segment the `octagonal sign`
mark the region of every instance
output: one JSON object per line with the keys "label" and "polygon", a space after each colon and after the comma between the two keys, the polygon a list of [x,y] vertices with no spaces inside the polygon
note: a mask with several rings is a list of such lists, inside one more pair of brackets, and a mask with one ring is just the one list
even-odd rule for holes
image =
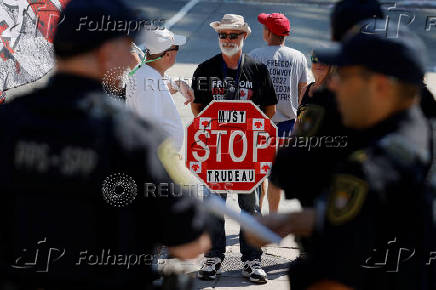
{"label": "octagonal sign", "polygon": [[190,171],[209,187],[214,193],[250,193],[266,178],[270,170],[277,151],[277,126],[251,101],[219,101],[215,100],[210,103],[191,123],[187,128],[187,141],[186,164]]}

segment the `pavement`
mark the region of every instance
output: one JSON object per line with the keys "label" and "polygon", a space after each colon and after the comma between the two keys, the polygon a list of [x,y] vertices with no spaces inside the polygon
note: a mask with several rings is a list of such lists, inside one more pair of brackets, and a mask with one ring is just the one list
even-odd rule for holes
{"label": "pavement", "polygon": [[[223,273],[217,277],[215,281],[203,281],[196,279],[194,289],[232,289],[242,287],[245,289],[268,289],[281,290],[290,289],[289,284],[289,279],[287,273],[288,263],[296,258],[300,253],[292,235],[287,237],[278,245],[270,245],[262,248],[264,253],[262,257],[262,261],[263,269],[267,272],[269,280],[267,284],[258,285],[254,284],[247,279],[241,276],[242,264],[240,260],[239,243],[239,225],[227,217],[225,220],[226,238],[227,237],[226,257],[223,262]],[[170,265],[176,263],[184,266],[185,272],[196,278],[196,272],[200,268],[202,257],[198,259],[189,261],[182,263],[178,261],[159,261],[163,267],[173,267]],[[297,211],[301,208],[297,201],[284,200],[283,195],[279,208],[279,212]],[[227,205],[231,208],[238,210],[237,195],[229,194],[227,201]],[[268,205],[266,199],[262,210],[263,214],[268,212]]]}

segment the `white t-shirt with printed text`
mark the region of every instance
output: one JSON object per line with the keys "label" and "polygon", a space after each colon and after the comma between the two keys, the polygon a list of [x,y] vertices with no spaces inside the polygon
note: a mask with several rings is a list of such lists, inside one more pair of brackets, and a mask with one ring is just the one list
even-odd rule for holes
{"label": "white t-shirt with printed text", "polygon": [[298,102],[298,83],[307,83],[307,61],[305,56],[298,50],[284,46],[269,46],[261,48],[256,48],[248,54],[253,57],[253,58],[267,66],[277,97],[278,101],[276,114],[273,116],[272,120],[276,123],[294,119],[297,117]]}
{"label": "white t-shirt with printed text", "polygon": [[143,65],[133,76],[135,86],[128,85],[126,89],[126,102],[127,106],[143,118],[151,121],[160,126],[173,143],[177,152],[182,149],[184,138],[184,129],[182,121],[175,104],[174,100],[169,91],[167,84],[170,80],[168,76],[162,77],[157,70],[147,65]]}

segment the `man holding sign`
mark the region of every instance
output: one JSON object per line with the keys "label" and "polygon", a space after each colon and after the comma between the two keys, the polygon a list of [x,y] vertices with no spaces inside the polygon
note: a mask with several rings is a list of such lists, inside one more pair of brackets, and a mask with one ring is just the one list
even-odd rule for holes
{"label": "man holding sign", "polygon": [[[199,65],[193,76],[192,86],[195,96],[195,100],[191,107],[195,117],[213,100],[252,100],[270,119],[276,112],[277,97],[266,67],[252,58],[242,53],[243,44],[245,39],[252,31],[241,15],[225,14],[221,21],[215,21],[209,24],[218,34],[219,45],[222,53],[215,56]],[[214,280],[220,271],[226,248],[226,240],[224,226],[224,220],[215,219],[210,230],[213,242],[211,251],[205,255],[206,259],[198,274],[200,279]],[[244,237],[240,234],[241,253],[244,264],[243,275],[255,283],[267,283],[267,274],[261,269],[260,262],[262,253],[261,249],[249,246]],[[238,203],[241,209],[253,215],[256,214],[256,201],[255,192],[238,195]],[[226,194],[221,194],[222,199],[226,199]]]}

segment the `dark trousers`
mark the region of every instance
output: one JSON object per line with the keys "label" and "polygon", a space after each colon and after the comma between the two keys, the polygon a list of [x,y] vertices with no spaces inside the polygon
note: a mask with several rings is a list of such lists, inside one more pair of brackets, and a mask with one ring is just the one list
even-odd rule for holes
{"label": "dark trousers", "polygon": [[[226,247],[225,220],[217,217],[213,216],[210,221],[209,231],[211,238],[212,243],[212,247],[210,251],[204,255],[206,257],[217,257],[223,260],[225,255]],[[259,186],[255,191],[249,194],[238,194],[238,203],[240,208],[249,214],[254,215],[258,213],[258,205],[257,207],[258,200],[256,197],[256,190],[260,190]],[[240,246],[240,251],[242,255],[241,260],[244,262],[248,260],[261,259],[262,251],[261,249],[250,246],[247,242],[244,237],[243,230],[240,230],[239,236]],[[225,200],[227,199],[227,194],[220,194],[219,196]]]}

